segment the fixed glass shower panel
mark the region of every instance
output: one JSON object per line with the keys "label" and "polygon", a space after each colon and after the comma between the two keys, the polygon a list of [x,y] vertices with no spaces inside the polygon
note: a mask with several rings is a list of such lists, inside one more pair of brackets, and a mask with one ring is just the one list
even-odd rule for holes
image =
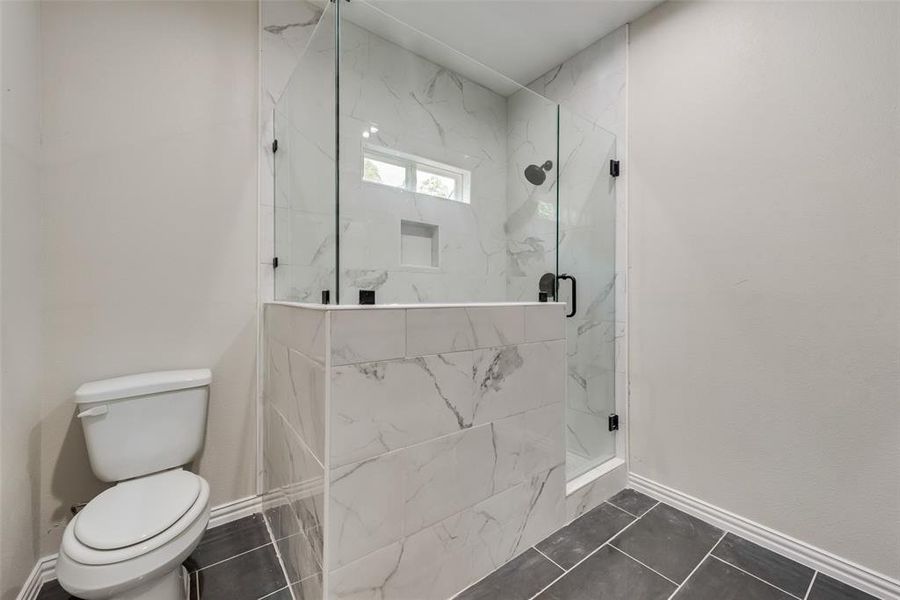
{"label": "fixed glass shower panel", "polygon": [[[340,133],[339,254],[340,303],[357,304],[360,290],[375,291],[377,303],[537,301],[540,274],[556,270],[557,105],[361,1],[341,4],[339,122]],[[542,165],[551,161],[539,185],[528,183],[523,173],[530,164]]]}
{"label": "fixed glass shower panel", "polygon": [[609,161],[615,159],[616,137],[588,119],[561,108],[559,123],[560,177],[559,184],[559,299],[568,303],[570,317],[567,321],[567,475],[570,480],[615,456],[615,434],[609,430],[609,416],[615,412],[616,347],[615,290],[615,234],[616,212],[615,178],[610,175]]}
{"label": "fixed glass shower panel", "polygon": [[325,3],[323,12],[274,110],[274,136],[278,146],[274,153],[275,221],[274,225],[275,253],[278,263],[275,273],[275,298],[279,300],[321,303],[323,290],[335,294],[337,245],[335,213],[337,204],[336,179],[336,137],[335,94],[337,33],[336,4]]}

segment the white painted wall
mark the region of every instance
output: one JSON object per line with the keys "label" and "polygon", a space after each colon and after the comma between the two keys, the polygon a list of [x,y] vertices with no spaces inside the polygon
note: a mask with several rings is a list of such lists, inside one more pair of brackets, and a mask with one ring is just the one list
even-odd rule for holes
{"label": "white painted wall", "polygon": [[39,100],[39,4],[30,2],[1,2],[0,7],[0,55],[2,62],[0,73],[0,136],[2,143],[0,154],[0,498],[0,600],[12,600],[33,566],[38,553],[37,521],[40,475],[40,408],[38,384],[41,373],[40,346],[41,253],[40,242],[39,162]]}
{"label": "white painted wall", "polygon": [[43,321],[46,333],[41,448],[40,547],[42,554],[55,552],[72,503],[88,500],[102,487],[89,470],[81,428],[73,417],[72,392],[84,381],[138,371],[187,367],[211,367],[214,374],[206,445],[198,471],[210,481],[213,505],[255,493],[256,419],[255,384],[257,237],[257,89],[258,6],[252,2],[50,2],[41,4],[43,164],[42,184],[45,251],[47,263]]}
{"label": "white painted wall", "polygon": [[694,3],[670,2],[633,23],[629,58],[631,323],[631,468],[635,472],[894,577],[900,576],[900,155],[900,3]]}

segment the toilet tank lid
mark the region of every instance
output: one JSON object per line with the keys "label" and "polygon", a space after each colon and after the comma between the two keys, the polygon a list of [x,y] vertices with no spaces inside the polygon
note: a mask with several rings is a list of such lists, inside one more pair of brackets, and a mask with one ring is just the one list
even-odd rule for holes
{"label": "toilet tank lid", "polygon": [[162,371],[138,374],[85,383],[79,387],[75,393],[75,403],[79,404],[121,399],[169,391],[199,387],[209,385],[211,381],[211,371],[207,369],[194,369],[190,370],[182,370]]}

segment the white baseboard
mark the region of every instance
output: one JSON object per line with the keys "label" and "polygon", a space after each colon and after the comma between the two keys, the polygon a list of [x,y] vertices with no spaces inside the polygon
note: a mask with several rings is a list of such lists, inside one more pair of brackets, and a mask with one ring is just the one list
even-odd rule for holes
{"label": "white baseboard", "polygon": [[43,584],[55,578],[55,570],[57,555],[54,554],[38,560],[25,583],[17,596],[17,600],[36,600]]}
{"label": "white baseboard", "polygon": [[[260,496],[250,496],[245,498],[232,501],[212,508],[210,514],[209,528],[221,525],[262,511],[262,502]],[[42,585],[56,578],[55,571],[56,571],[57,553],[39,559],[15,600],[36,600]]]}
{"label": "white baseboard", "polygon": [[260,496],[249,496],[244,498],[235,500],[212,508],[210,512],[209,528],[215,527],[262,511],[262,500]]}
{"label": "white baseboard", "polygon": [[685,512],[819,571],[838,580],[885,600],[900,600],[900,581],[867,568],[723,509],[642,476],[629,473],[629,486],[634,489],[673,506]]}

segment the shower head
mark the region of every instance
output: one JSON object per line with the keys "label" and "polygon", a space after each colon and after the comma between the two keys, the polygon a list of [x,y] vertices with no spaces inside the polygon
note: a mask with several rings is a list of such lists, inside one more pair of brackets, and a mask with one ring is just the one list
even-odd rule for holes
{"label": "shower head", "polygon": [[543,184],[546,178],[546,172],[552,169],[553,165],[552,161],[548,160],[540,166],[533,164],[526,167],[524,174],[528,182],[536,186]]}

